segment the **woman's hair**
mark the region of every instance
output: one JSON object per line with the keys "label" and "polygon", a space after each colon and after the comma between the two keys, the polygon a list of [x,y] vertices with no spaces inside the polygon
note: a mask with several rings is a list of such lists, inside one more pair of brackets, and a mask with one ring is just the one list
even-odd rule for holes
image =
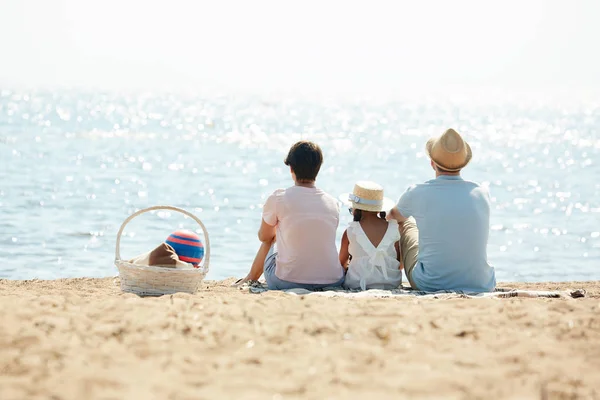
{"label": "woman's hair", "polygon": [[[362,214],[363,210],[357,209],[353,209],[353,221],[357,222],[361,220],[362,218]],[[379,219],[380,218],[385,219],[386,217],[386,212],[384,211],[380,211],[382,212],[378,212]]]}
{"label": "woman's hair", "polygon": [[292,146],[284,162],[286,165],[290,166],[295,175],[297,180],[302,181],[315,181],[323,161],[323,155],[319,146],[313,142],[305,141],[299,141]]}

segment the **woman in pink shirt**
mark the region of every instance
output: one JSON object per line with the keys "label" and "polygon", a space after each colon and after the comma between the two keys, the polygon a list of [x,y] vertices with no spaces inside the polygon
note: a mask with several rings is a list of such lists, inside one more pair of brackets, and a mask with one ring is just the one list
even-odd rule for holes
{"label": "woman in pink shirt", "polygon": [[267,200],[263,208],[262,221],[258,234],[261,244],[249,273],[241,282],[256,280],[264,273],[267,284],[270,289],[279,289],[304,288],[310,290],[331,286],[341,286],[344,281],[344,271],[338,259],[336,244],[336,232],[339,222],[339,205],[336,199],[315,186],[315,182],[323,160],[322,150],[313,142],[301,141],[292,146],[285,160],[285,164],[289,166],[294,185],[289,188],[276,190]]}

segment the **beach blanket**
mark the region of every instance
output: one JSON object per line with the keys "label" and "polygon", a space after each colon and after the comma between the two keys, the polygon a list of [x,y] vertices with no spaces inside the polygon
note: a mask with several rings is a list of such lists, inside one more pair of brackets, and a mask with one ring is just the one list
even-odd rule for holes
{"label": "beach blanket", "polygon": [[[583,289],[577,289],[561,291],[549,291],[521,290],[506,288],[496,288],[494,292],[480,293],[476,293],[460,291],[451,291],[447,290],[443,291],[429,292],[414,290],[407,288],[401,288],[390,290],[373,289],[362,291],[358,289],[344,289],[340,287],[328,287],[321,290],[315,291],[311,291],[304,289],[293,289],[283,290],[281,291],[293,295],[313,295],[329,297],[374,298],[399,297],[405,297],[416,296],[424,298],[444,299],[447,298],[511,298],[515,297],[530,298],[576,298],[585,297],[586,291]],[[240,286],[240,290],[247,290],[251,293],[263,293],[269,291],[266,283],[257,281],[251,281]]]}

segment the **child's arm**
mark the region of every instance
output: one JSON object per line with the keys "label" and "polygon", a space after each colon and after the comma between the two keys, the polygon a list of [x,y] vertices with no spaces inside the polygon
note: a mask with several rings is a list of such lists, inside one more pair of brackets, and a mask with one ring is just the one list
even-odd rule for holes
{"label": "child's arm", "polygon": [[401,270],[404,268],[400,243],[398,240],[396,243],[395,241],[395,247],[397,255],[397,259],[400,263],[399,268],[397,269]]}
{"label": "child's arm", "polygon": [[349,255],[349,242],[347,234],[347,229],[342,236],[341,245],[339,253],[339,260],[341,265],[345,270],[346,268],[347,270],[350,253]]}

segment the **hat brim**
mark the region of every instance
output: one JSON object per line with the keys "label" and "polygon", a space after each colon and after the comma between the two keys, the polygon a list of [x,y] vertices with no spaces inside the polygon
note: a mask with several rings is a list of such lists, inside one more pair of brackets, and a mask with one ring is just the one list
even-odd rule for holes
{"label": "hat brim", "polygon": [[383,211],[388,212],[396,206],[396,202],[390,198],[384,197],[381,205],[369,205],[358,203],[353,202],[348,200],[350,193],[342,193],[338,198],[345,206],[366,211],[377,212],[381,212]]}
{"label": "hat brim", "polygon": [[426,151],[428,156],[435,165],[445,170],[450,172],[454,172],[459,171],[469,164],[472,158],[472,153],[471,148],[468,142],[464,141],[467,150],[467,154],[463,164],[457,167],[449,167],[444,165],[437,160],[432,157],[431,152],[433,146],[438,139],[439,141],[439,137],[435,137],[429,139],[426,144]]}

